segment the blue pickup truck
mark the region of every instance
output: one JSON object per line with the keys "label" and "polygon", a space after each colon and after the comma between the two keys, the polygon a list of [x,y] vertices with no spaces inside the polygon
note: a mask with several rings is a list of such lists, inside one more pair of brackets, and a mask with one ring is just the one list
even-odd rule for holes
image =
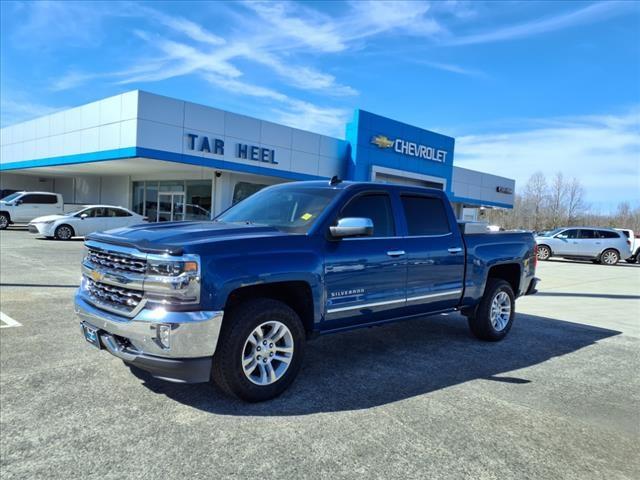
{"label": "blue pickup truck", "polygon": [[230,208],[212,221],[147,224],[91,235],[86,242],[86,254],[82,263],[82,283],[74,300],[84,339],[99,349],[105,349],[128,364],[162,379],[178,382],[215,382],[223,391],[248,401],[260,401],[276,397],[290,385],[300,370],[306,342],[314,336],[443,312],[461,311],[468,319],[471,332],[481,340],[496,341],[505,337],[514,323],[516,297],[536,292],[536,246],[531,233],[464,234],[443,191],[389,184],[343,182],[336,180],[290,183],[268,187]]}

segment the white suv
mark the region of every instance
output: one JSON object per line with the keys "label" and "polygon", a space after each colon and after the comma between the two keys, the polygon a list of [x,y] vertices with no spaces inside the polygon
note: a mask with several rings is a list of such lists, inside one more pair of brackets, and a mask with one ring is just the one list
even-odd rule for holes
{"label": "white suv", "polygon": [[595,262],[610,265],[616,265],[620,259],[628,259],[631,255],[630,244],[622,233],[613,229],[598,227],[571,227],[552,230],[535,237],[538,248],[538,260],[546,260],[553,256],[580,259],[589,259]]}
{"label": "white suv", "polygon": [[14,193],[0,200],[0,229],[6,229],[11,223],[27,223],[33,218],[45,215],[63,214],[63,197],[59,194],[47,192],[27,192],[23,191]]}

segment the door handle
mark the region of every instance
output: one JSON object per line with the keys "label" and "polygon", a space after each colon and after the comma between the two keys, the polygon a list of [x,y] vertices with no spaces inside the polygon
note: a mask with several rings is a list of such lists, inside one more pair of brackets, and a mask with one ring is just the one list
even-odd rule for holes
{"label": "door handle", "polygon": [[448,249],[448,252],[452,254],[456,254],[462,252],[462,248],[460,247],[453,247]]}
{"label": "door handle", "polygon": [[407,253],[403,250],[392,250],[387,252],[387,255],[391,257],[396,257],[401,256],[406,254]]}

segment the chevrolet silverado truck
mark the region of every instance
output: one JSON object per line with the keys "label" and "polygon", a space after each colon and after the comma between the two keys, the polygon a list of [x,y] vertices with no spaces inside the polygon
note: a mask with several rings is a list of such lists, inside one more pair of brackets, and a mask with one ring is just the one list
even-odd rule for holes
{"label": "chevrolet silverado truck", "polygon": [[289,183],[268,187],[237,204],[211,221],[146,224],[89,235],[82,265],[82,282],[75,298],[75,309],[80,318],[82,335],[91,344],[158,378],[176,382],[214,382],[225,392],[247,401],[263,401],[277,396],[290,385],[300,370],[307,340],[321,335],[457,310],[467,317],[471,332],[481,340],[496,341],[505,337],[513,325],[516,297],[536,292],[536,247],[532,233],[501,233],[463,234],[444,191],[390,184],[343,182],[334,178],[331,182],[321,181]]}

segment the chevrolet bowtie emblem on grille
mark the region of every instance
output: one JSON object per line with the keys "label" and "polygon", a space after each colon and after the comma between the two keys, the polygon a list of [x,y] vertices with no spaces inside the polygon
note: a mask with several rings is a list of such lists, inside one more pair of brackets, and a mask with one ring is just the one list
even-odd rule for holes
{"label": "chevrolet bowtie emblem on grille", "polygon": [[394,141],[390,139],[383,135],[377,135],[373,137],[372,136],[371,143],[374,144],[380,148],[389,148],[393,146],[394,145]]}
{"label": "chevrolet bowtie emblem on grille", "polygon": [[93,280],[98,282],[102,280],[103,278],[103,274],[97,271],[93,270],[92,270],[90,275]]}

